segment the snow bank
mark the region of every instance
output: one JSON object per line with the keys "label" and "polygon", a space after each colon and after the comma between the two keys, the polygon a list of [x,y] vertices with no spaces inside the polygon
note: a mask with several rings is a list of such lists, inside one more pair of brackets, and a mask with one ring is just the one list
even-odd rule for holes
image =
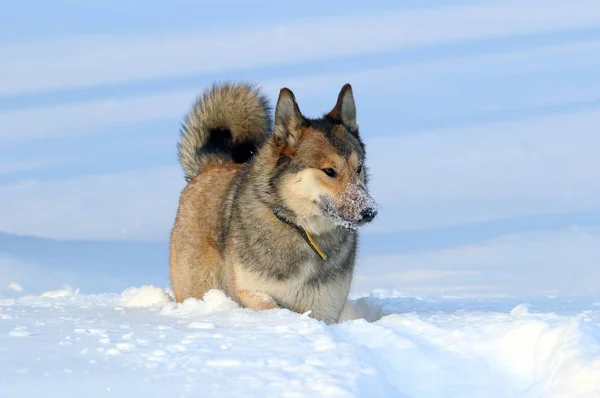
{"label": "snow bank", "polygon": [[161,314],[173,316],[199,316],[238,308],[240,307],[223,292],[219,290],[210,290],[204,295],[202,299],[190,298],[180,303],[175,302],[173,297],[167,290],[149,285],[138,287],[132,287],[123,291],[114,301],[118,305],[129,308],[136,307],[156,307],[161,309]]}
{"label": "snow bank", "polygon": [[[460,396],[459,390],[469,396],[468,391],[488,392],[492,396],[545,396],[593,397],[600,393],[600,352],[598,341],[587,333],[581,320],[554,322],[538,319],[512,320],[504,314],[487,314],[483,316],[464,316],[459,322],[450,320],[456,315],[442,316],[425,320],[415,314],[387,315],[374,324],[363,320],[350,321],[338,327],[339,337],[365,348],[379,361],[389,365],[383,370],[388,374],[387,379],[397,390],[412,396]],[[447,395],[450,390],[457,393]]]}
{"label": "snow bank", "polygon": [[[500,396],[587,397],[600,396],[600,309],[598,303],[590,303],[589,307],[593,309],[569,316],[560,316],[552,312],[532,313],[526,304],[521,303],[512,307],[501,300],[476,300],[478,309],[469,311],[474,303],[461,300],[437,299],[427,300],[410,297],[383,297],[376,295],[350,301],[344,313],[346,322],[336,326],[345,340],[363,346],[374,356],[388,364],[392,370],[389,378],[397,389],[411,396],[455,396],[447,391],[470,391],[494,391]],[[506,312],[486,311],[486,307],[498,307],[499,302],[507,308]],[[399,379],[394,379],[391,373],[404,375]]]}
{"label": "snow bank", "polygon": [[163,289],[149,285],[145,285],[138,288],[134,287],[129,288],[122,292],[117,301],[121,306],[128,307],[144,307],[161,306],[173,300],[172,297]]}
{"label": "snow bank", "polygon": [[178,316],[199,316],[219,312],[227,311],[232,309],[239,308],[238,304],[228,297],[223,291],[219,290],[211,289],[204,295],[202,300],[193,298],[189,298],[180,303],[173,302],[163,308],[161,313],[165,315]]}
{"label": "snow bank", "polygon": [[515,299],[423,299],[382,292],[350,301],[344,313],[344,322],[330,326],[303,315],[284,310],[254,311],[241,308],[221,291],[211,290],[201,300],[191,299],[176,304],[166,291],[152,286],[126,289],[121,295],[73,295],[66,298],[42,296],[0,301],[0,372],[4,381],[0,390],[6,396],[32,397],[103,396],[108,392],[117,397],[137,395],[190,397],[271,396],[395,397],[595,397],[600,395],[600,304],[593,301],[581,302],[553,299],[519,301]]}

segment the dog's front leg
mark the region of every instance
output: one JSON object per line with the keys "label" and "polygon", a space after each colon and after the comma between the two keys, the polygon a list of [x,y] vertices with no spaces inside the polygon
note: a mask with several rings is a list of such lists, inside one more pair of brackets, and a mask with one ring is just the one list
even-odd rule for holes
{"label": "dog's front leg", "polygon": [[257,311],[279,308],[276,302],[269,294],[261,292],[255,291],[243,290],[239,290],[235,292],[238,299],[243,306],[252,310]]}

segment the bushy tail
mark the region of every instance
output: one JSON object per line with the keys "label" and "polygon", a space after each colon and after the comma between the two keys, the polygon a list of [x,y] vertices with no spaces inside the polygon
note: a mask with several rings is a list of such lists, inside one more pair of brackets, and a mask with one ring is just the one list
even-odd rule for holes
{"label": "bushy tail", "polygon": [[209,162],[220,162],[228,160],[240,163],[248,161],[253,155],[255,151],[267,138],[272,125],[271,108],[266,97],[252,84],[241,82],[215,84],[199,97],[186,117],[180,132],[180,141],[177,145],[179,160],[188,181],[192,178]]}

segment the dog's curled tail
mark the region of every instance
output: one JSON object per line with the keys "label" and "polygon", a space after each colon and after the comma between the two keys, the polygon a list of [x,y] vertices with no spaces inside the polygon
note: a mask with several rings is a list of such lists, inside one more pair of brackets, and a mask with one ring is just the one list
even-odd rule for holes
{"label": "dog's curled tail", "polygon": [[192,179],[207,163],[214,162],[220,163],[226,160],[241,163],[248,161],[253,155],[256,150],[267,138],[272,125],[271,110],[268,100],[255,85],[244,82],[235,83],[227,82],[214,85],[199,97],[186,117],[180,131],[180,141],[177,145],[179,161],[184,171],[186,181]]}

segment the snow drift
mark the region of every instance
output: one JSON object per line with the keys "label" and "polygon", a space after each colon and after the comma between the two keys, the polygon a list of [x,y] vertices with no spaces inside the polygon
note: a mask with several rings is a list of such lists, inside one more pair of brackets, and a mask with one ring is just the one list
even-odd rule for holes
{"label": "snow drift", "polygon": [[592,397],[600,395],[600,303],[547,298],[529,302],[521,302],[508,299],[424,299],[401,296],[393,291],[379,292],[350,300],[344,313],[344,321],[332,326],[286,310],[256,312],[240,308],[220,291],[209,291],[203,300],[189,299],[182,303],[174,303],[168,291],[153,286],[126,289],[122,294],[83,295],[76,290],[65,289],[49,294],[0,300],[0,396],[38,397],[103,396],[110,392],[111,396],[128,397],[132,395],[225,397],[231,396],[426,397]]}

